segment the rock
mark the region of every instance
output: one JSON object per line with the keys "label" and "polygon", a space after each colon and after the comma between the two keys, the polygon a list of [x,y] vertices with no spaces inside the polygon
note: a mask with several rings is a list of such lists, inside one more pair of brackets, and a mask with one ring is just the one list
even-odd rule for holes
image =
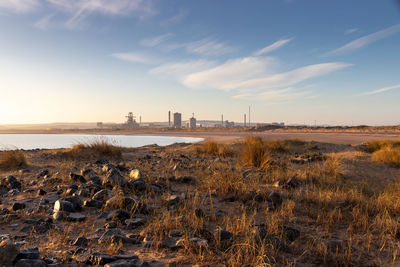
{"label": "rock", "polygon": [[300,186],[301,183],[297,178],[293,177],[289,179],[287,180],[289,181],[287,181],[285,186],[288,188],[298,188],[296,187]]}
{"label": "rock", "polygon": [[86,183],[86,179],[81,175],[77,174],[71,172],[69,175],[69,178],[73,181],[75,182]]}
{"label": "rock", "polygon": [[214,231],[214,235],[215,239],[221,241],[221,242],[229,240],[234,237],[234,234],[228,231],[221,229],[216,229],[218,230]]}
{"label": "rock", "polygon": [[100,201],[96,201],[98,200],[90,199],[92,200],[88,200],[84,201],[84,206],[87,207],[101,208],[103,205],[104,204]]}
{"label": "rock", "polygon": [[61,199],[61,200],[69,202],[73,204],[75,210],[78,211],[82,210],[82,207],[83,203],[81,199],[77,196],[72,196],[70,197],[66,197]]}
{"label": "rock", "polygon": [[136,240],[131,238],[127,238],[120,228],[116,228],[114,229],[109,229],[98,239],[98,243],[100,244],[119,243],[119,242],[126,243],[136,243]]}
{"label": "rock", "polygon": [[7,240],[3,240],[0,244],[0,263],[6,265],[12,265],[12,264],[20,252],[17,246],[10,241],[11,240],[5,239]]}
{"label": "rock", "polygon": [[54,205],[54,212],[62,211],[69,212],[74,212],[75,210],[73,203],[72,203],[68,201],[63,200],[59,199],[61,200],[57,200]]}
{"label": "rock", "polygon": [[167,204],[170,205],[177,205],[180,201],[181,200],[179,196],[177,195],[170,195],[166,200]]}
{"label": "rock", "polygon": [[145,224],[146,220],[144,217],[138,217],[134,218],[125,220],[125,223],[129,229],[133,229],[137,228],[142,225]]}
{"label": "rock", "polygon": [[19,189],[17,190],[21,191],[21,182],[17,180],[14,176],[10,175],[6,177],[6,181],[10,189]]}
{"label": "rock", "polygon": [[279,180],[275,182],[271,185],[277,188],[281,187],[285,185],[284,181],[280,180]]}
{"label": "rock", "polygon": [[167,248],[173,250],[175,250],[181,248],[182,246],[181,242],[178,241],[182,238],[178,237],[169,237],[165,239],[161,242],[162,247]]}
{"label": "rock", "polygon": [[113,229],[117,227],[117,223],[113,221],[106,223],[105,226],[106,229]]}
{"label": "rock", "polygon": [[137,205],[138,205],[136,200],[133,199],[128,197],[119,196],[115,196],[106,201],[105,208],[107,210],[121,209],[129,211],[132,209],[135,209]]}
{"label": "rock", "polygon": [[287,240],[291,242],[295,241],[300,235],[300,231],[294,228],[286,226],[284,226],[283,229],[283,233]]}
{"label": "rock", "polygon": [[17,267],[46,267],[47,265],[45,261],[38,259],[22,259],[18,261],[17,262],[14,266]]}
{"label": "rock", "polygon": [[102,184],[101,178],[97,176],[92,176],[94,177],[90,177],[89,179],[93,184],[100,185]]}
{"label": "rock", "polygon": [[123,210],[114,210],[109,214],[108,219],[110,219],[117,222],[123,223],[128,219],[131,217],[129,213],[127,211]]}
{"label": "rock", "polygon": [[140,192],[146,190],[146,183],[144,179],[143,178],[139,178],[135,180],[130,182],[131,187],[135,190]]}
{"label": "rock", "polygon": [[47,192],[45,190],[41,189],[39,189],[36,194],[38,195],[36,196],[42,196],[47,194]]}
{"label": "rock", "polygon": [[37,247],[34,248],[26,249],[21,250],[17,257],[17,259],[32,259],[30,260],[40,259],[40,255],[39,251]]}
{"label": "rock", "polygon": [[89,258],[88,262],[93,265],[105,265],[105,264],[113,262],[117,260],[117,258],[104,253],[94,252],[93,254],[89,256]]}
{"label": "rock", "polygon": [[77,222],[83,221],[87,218],[86,217],[84,214],[78,213],[71,213],[67,214],[67,219],[68,221]]}
{"label": "rock", "polygon": [[81,173],[85,178],[90,179],[93,177],[96,177],[97,175],[92,169],[88,168],[87,169],[83,169],[81,172]]}
{"label": "rock", "polygon": [[68,212],[62,211],[56,211],[58,212],[54,212],[53,217],[54,220],[58,221],[65,220],[63,219],[67,218],[68,214]]}
{"label": "rock", "polygon": [[8,195],[11,196],[16,196],[21,192],[17,189],[10,189],[12,190],[8,191]]}
{"label": "rock", "polygon": [[127,181],[118,169],[110,169],[107,173],[102,182],[103,186],[112,187],[121,187],[125,185],[126,185]]}
{"label": "rock", "polygon": [[169,237],[182,237],[183,233],[181,229],[173,229],[169,231]]}
{"label": "rock", "polygon": [[134,169],[130,171],[129,176],[130,178],[136,180],[140,178],[140,171],[138,169]]}
{"label": "rock", "polygon": [[12,206],[12,210],[15,211],[21,210],[26,208],[26,207],[25,203],[14,203]]}
{"label": "rock", "polygon": [[114,169],[115,170],[117,169],[116,166],[115,166],[112,164],[108,163],[104,165],[102,169],[102,172],[105,173],[109,172],[109,171]]}
{"label": "rock", "polygon": [[37,178],[42,178],[46,176],[50,176],[48,175],[50,174],[48,169],[45,169],[41,170],[37,176]]}
{"label": "rock", "polygon": [[275,192],[271,192],[273,193],[270,193],[268,197],[268,201],[272,202],[273,203],[275,207],[280,205],[281,203],[282,205],[282,198],[280,194],[281,193]]}
{"label": "rock", "polygon": [[81,236],[77,238],[72,242],[72,244],[73,246],[86,247],[88,243],[88,241],[85,237]]}
{"label": "rock", "polygon": [[111,197],[111,191],[107,189],[103,189],[99,191],[93,195],[92,199],[95,200],[104,202]]}
{"label": "rock", "polygon": [[207,240],[206,240],[196,237],[192,238],[190,238],[190,242],[197,247],[207,247],[208,245],[208,244]]}

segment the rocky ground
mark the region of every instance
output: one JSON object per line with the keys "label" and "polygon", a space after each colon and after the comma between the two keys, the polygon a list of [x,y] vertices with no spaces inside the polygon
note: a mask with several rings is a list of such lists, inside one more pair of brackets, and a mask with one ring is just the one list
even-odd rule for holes
{"label": "rocky ground", "polygon": [[71,159],[65,156],[64,150],[24,151],[29,166],[16,170],[4,170],[0,172],[0,266],[82,266],[91,265],[124,266],[280,266],[354,265],[373,266],[389,265],[396,262],[399,251],[399,224],[400,204],[397,193],[387,188],[388,183],[393,189],[399,178],[399,171],[384,164],[371,162],[369,154],[360,146],[334,145],[311,142],[292,141],[267,148],[268,158],[261,166],[252,166],[243,159],[244,144],[218,145],[216,150],[207,150],[206,145],[177,144],[166,147],[150,146],[133,149],[123,149],[121,158],[94,155]]}

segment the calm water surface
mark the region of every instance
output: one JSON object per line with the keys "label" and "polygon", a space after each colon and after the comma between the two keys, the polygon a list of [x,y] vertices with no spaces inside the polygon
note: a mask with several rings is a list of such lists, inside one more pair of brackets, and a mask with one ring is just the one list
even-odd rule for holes
{"label": "calm water surface", "polygon": [[127,135],[96,135],[74,134],[0,134],[0,150],[9,149],[43,149],[66,148],[70,147],[78,143],[86,143],[95,140],[102,140],[104,139],[116,145],[119,145],[125,147],[138,147],[153,144],[164,146],[176,143],[195,143],[203,140],[202,138],[182,137],[160,136],[149,136]]}

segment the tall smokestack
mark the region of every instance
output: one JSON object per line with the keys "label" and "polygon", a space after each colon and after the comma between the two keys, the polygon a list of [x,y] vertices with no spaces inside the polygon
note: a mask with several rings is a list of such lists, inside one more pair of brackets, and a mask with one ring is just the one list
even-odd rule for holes
{"label": "tall smokestack", "polygon": [[246,114],[244,114],[244,127],[246,127]]}
{"label": "tall smokestack", "polygon": [[250,107],[249,105],[248,119],[248,123],[249,127],[251,126],[250,121]]}
{"label": "tall smokestack", "polygon": [[170,124],[168,124],[170,128],[171,126],[171,111],[169,111],[168,114],[168,123]]}

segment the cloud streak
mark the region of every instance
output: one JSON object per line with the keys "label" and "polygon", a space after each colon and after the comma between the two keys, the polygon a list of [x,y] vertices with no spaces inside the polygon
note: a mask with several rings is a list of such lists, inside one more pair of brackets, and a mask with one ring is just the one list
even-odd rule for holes
{"label": "cloud streak", "polygon": [[259,50],[254,53],[255,56],[259,56],[267,54],[271,52],[280,48],[288,43],[294,39],[292,38],[288,39],[285,39],[279,40],[274,43]]}
{"label": "cloud streak", "polygon": [[172,33],[168,33],[161,35],[150,38],[143,39],[140,43],[141,43],[141,45],[148,47],[153,47],[157,46],[163,42],[169,39],[174,36]]}
{"label": "cloud streak", "polygon": [[371,91],[361,94],[362,95],[373,95],[385,92],[396,89],[400,89],[400,84],[398,84],[393,86],[381,88],[376,90]]}
{"label": "cloud streak", "polygon": [[204,56],[220,56],[222,55],[231,53],[235,51],[236,49],[224,43],[214,40],[207,38],[205,38],[197,41],[185,44],[184,46],[189,53]]}
{"label": "cloud streak", "polygon": [[154,59],[151,57],[145,54],[139,53],[113,53],[111,56],[120,60],[128,62],[135,63],[149,64],[154,63]]}
{"label": "cloud streak", "polygon": [[0,3],[0,10],[2,9],[15,13],[27,13],[32,11],[39,7],[39,1],[37,0],[1,0]]}
{"label": "cloud streak", "polygon": [[400,24],[396,24],[398,25],[395,25],[380,31],[364,36],[346,44],[328,53],[327,55],[331,55],[340,54],[344,53],[351,52],[364,47],[372,43],[386,38],[399,32],[400,32]]}

